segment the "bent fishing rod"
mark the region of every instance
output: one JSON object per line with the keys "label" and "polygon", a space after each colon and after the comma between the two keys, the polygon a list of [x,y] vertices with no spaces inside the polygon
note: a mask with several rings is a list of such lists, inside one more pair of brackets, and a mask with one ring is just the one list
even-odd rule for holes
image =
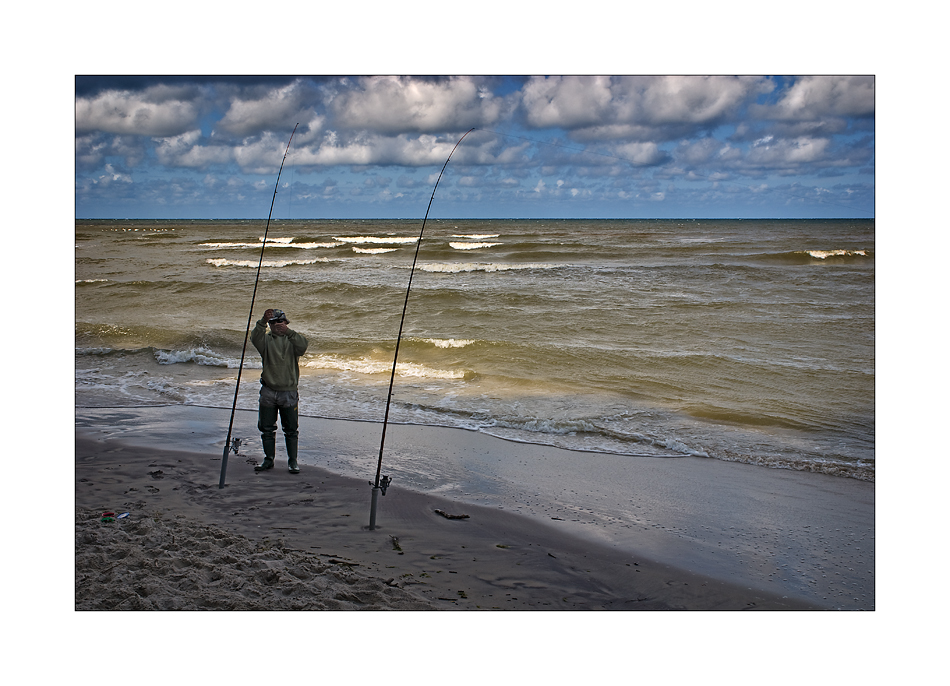
{"label": "bent fishing rod", "polygon": [[429,212],[437,189],[445,170],[455,151],[467,135],[476,129],[472,128],[459,139],[448,156],[442,168],[432,191],[420,232],[411,268],[396,344],[390,382],[388,392],[381,437],[375,482],[371,482],[372,487],[372,495],[369,530],[374,530],[376,526],[376,515],[378,495],[380,491],[385,494],[391,480],[388,476],[381,477],[382,464],[386,434],[396,372],[399,349],[409,300],[414,272]]}
{"label": "bent fishing rod", "polygon": [[296,123],[292,132],[280,165],[263,238],[259,262],[253,290],[241,358],[238,373],[227,436],[224,446],[219,484],[219,489],[223,488],[225,484],[228,458],[232,448],[237,455],[237,446],[232,447],[231,443],[233,424],[244,361],[256,296],[263,260],[267,237],[277,193],[281,174],[294,134],[299,123]]}

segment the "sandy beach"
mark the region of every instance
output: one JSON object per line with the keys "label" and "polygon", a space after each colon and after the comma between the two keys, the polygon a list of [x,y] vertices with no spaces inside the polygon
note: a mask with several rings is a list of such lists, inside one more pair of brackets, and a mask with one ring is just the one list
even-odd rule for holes
{"label": "sandy beach", "polygon": [[[278,451],[277,469],[263,473],[253,472],[254,456],[230,455],[225,489],[218,488],[223,440],[214,430],[227,425],[227,410],[173,406],[156,408],[78,408],[76,436],[76,608],[80,610],[153,609],[302,610],[808,610],[834,607],[785,587],[751,584],[744,578],[729,579],[721,564],[704,565],[702,551],[690,561],[675,546],[664,551],[662,537],[650,532],[610,535],[592,520],[539,510],[513,511],[511,492],[508,509],[394,485],[380,499],[376,531],[367,530],[371,489],[367,480],[335,473],[317,463],[338,444],[358,446],[378,441],[378,424],[310,419],[303,426],[322,446],[301,454],[302,473],[289,475]],[[394,452],[409,433],[419,438],[413,447],[423,455],[430,449],[462,456],[503,454],[507,464],[525,464],[545,457],[556,462],[559,450],[502,441],[471,432],[427,427],[397,427]],[[742,467],[743,473],[770,478],[774,470],[707,461],[712,468]],[[675,482],[677,463],[650,462]],[[106,511],[127,517],[101,521]],[[873,483],[857,486],[873,495]],[[762,494],[779,503],[781,493]],[[582,499],[568,505],[582,509]],[[726,487],[721,496],[734,499]]]}

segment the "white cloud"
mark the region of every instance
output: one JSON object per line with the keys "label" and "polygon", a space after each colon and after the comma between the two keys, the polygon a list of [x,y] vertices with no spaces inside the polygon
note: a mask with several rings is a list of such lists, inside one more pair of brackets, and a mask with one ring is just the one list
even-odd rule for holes
{"label": "white cloud", "polygon": [[112,133],[164,137],[184,133],[195,125],[199,114],[195,100],[161,99],[168,96],[167,89],[158,87],[135,93],[124,91],[104,91],[92,98],[76,97],[76,132],[102,131]]}
{"label": "white cloud", "polygon": [[330,109],[334,115],[334,125],[339,128],[346,127],[352,130],[367,130],[383,133],[460,131],[471,127],[487,125],[496,121],[506,108],[504,99],[494,95],[472,77],[455,77],[431,80],[394,77],[366,77],[357,80],[355,88],[343,90],[330,101]]}
{"label": "white cloud", "polygon": [[[321,140],[308,145],[294,147],[293,162],[297,167],[345,165],[356,166],[379,165],[400,165],[411,167],[442,165],[457,143],[457,138],[427,134],[415,136],[404,134],[393,136],[363,133],[345,136],[335,131],[326,131]],[[522,155],[528,144],[502,149],[498,156],[493,154],[491,142],[473,146],[458,148],[452,159],[455,164],[492,165],[513,162],[523,162]]]}
{"label": "white cloud", "polygon": [[656,126],[675,124],[706,124],[719,120],[732,113],[751,97],[771,88],[764,79],[757,77],[719,76],[658,76],[619,79],[614,89],[616,118],[620,121],[630,123],[641,122]]}
{"label": "white cloud", "polygon": [[827,139],[815,139],[805,138],[773,140],[769,137],[754,145],[748,154],[746,160],[748,164],[760,167],[781,168],[816,163],[823,160],[831,142]]}
{"label": "white cloud", "polygon": [[675,149],[674,154],[677,163],[687,165],[699,165],[714,160],[718,161],[724,148],[722,143],[712,138],[707,137],[694,141],[682,141],[679,146]]}
{"label": "white cloud", "polygon": [[870,76],[847,77],[827,76],[808,76],[797,79],[775,106],[767,107],[757,107],[753,110],[756,115],[775,119],[792,121],[821,119],[827,117],[865,117],[874,115],[874,79]]}
{"label": "white cloud", "polygon": [[[277,172],[293,124],[300,122],[287,162],[307,175],[309,197],[347,201],[347,194],[364,199],[426,197],[463,130],[478,127],[454,153],[444,198],[517,199],[615,197],[621,191],[637,204],[649,197],[683,203],[685,189],[703,189],[702,182],[721,185],[721,192],[749,193],[750,180],[795,175],[814,185],[817,174],[834,175],[854,187],[873,162],[873,78],[799,77],[784,81],[750,77],[626,77],[570,76],[545,78],[401,77],[266,79],[249,83],[224,79],[127,91],[112,89],[76,98],[77,205],[88,208],[87,192],[98,201],[111,195],[125,203],[132,195],[126,185],[135,175],[135,196],[156,203],[143,192],[153,168],[176,169],[175,176],[192,193],[206,193],[210,203],[223,204],[242,191],[252,197],[250,175],[262,178]],[[363,184],[383,166],[405,168],[385,171],[396,179]],[[769,105],[753,104],[781,82],[782,90],[768,96]],[[843,186],[828,187],[843,197]],[[327,171],[340,177],[327,182]]]}
{"label": "white cloud", "polygon": [[105,171],[106,173],[99,178],[100,183],[108,184],[113,182],[132,183],[132,179],[130,175],[122,173],[116,171],[111,164],[105,164]]}
{"label": "white cloud", "polygon": [[617,147],[617,153],[625,160],[636,166],[648,166],[658,164],[666,158],[666,154],[660,150],[656,143],[652,142],[632,142]]}
{"label": "white cloud", "polygon": [[155,150],[159,162],[168,167],[185,167],[203,169],[210,165],[228,163],[232,158],[232,148],[221,146],[202,146],[197,144],[201,137],[201,132],[196,129],[178,136],[156,139],[157,146]]}
{"label": "white cloud", "polygon": [[269,173],[277,170],[287,148],[287,141],[280,139],[274,133],[268,132],[257,139],[245,141],[233,147],[230,152],[234,159],[240,166],[242,170],[248,173]]}
{"label": "white cloud", "polygon": [[[568,76],[548,78],[533,78],[524,86],[522,100],[528,123],[537,128],[560,128],[573,130],[573,138],[580,140],[602,140],[622,138],[641,140],[663,138],[700,126],[709,126],[734,114],[754,96],[772,88],[766,80],[758,77],[694,76],[616,77],[595,77]],[[671,132],[663,133],[660,129],[670,126]]]}
{"label": "white cloud", "polygon": [[307,123],[311,133],[319,129],[323,122],[323,118],[314,114],[313,107],[317,100],[317,92],[305,86],[300,79],[292,83],[271,89],[260,97],[249,99],[233,98],[227,111],[218,124],[224,130],[240,136],[257,135],[264,131],[275,130],[289,130],[302,121]]}
{"label": "white cloud", "polygon": [[528,123],[535,128],[563,128],[570,129],[600,124],[612,99],[610,77],[574,76],[557,76],[555,77],[536,77],[529,80],[522,89],[522,103],[525,110]]}

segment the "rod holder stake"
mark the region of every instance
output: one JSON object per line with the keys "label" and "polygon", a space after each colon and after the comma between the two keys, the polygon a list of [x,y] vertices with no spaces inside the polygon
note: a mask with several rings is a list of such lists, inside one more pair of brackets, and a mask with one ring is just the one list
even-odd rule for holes
{"label": "rod holder stake", "polygon": [[372,489],[369,529],[371,531],[375,530],[376,526],[376,518],[378,498],[380,488],[374,485]]}

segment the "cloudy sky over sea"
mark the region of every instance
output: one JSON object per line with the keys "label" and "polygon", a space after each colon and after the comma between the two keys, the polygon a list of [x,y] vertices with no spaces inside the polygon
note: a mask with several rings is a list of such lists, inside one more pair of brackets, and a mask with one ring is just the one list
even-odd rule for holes
{"label": "cloudy sky over sea", "polygon": [[75,77],[75,188],[77,217],[197,218],[266,217],[281,159],[294,126],[298,125],[281,178],[275,217],[422,217],[437,176],[457,139],[474,128],[456,152],[439,187],[433,217],[874,217],[875,178],[875,80],[873,76],[554,76],[173,76]]}

